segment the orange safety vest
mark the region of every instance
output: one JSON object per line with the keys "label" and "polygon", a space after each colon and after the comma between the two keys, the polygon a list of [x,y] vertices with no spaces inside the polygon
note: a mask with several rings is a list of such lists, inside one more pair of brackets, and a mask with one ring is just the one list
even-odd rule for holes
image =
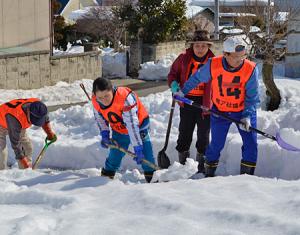
{"label": "orange safety vest", "polygon": [[220,111],[229,112],[239,112],[244,109],[245,93],[245,86],[247,82],[250,78],[253,72],[255,67],[255,63],[245,59],[243,65],[238,71],[234,72],[229,72],[225,70],[223,66],[222,61],[223,56],[220,56],[212,58],[211,63],[212,89],[212,100],[214,104]]}
{"label": "orange safety vest", "polygon": [[12,100],[8,102],[1,105],[0,106],[0,126],[7,129],[6,115],[9,114],[13,116],[18,120],[21,125],[21,128],[24,129],[29,128],[32,124],[28,121],[27,116],[27,114],[23,111],[22,106],[23,104],[35,102],[40,100],[36,98],[30,98],[26,99],[18,99]]}
{"label": "orange safety vest", "polygon": [[[125,87],[118,87],[115,93],[112,103],[109,107],[103,109],[99,104],[96,99],[95,95],[92,96],[92,102],[94,107],[97,111],[101,113],[105,120],[108,121],[112,129],[117,132],[123,134],[128,134],[128,131],[125,124],[123,120],[122,114],[124,111],[128,111],[135,106],[124,106],[127,97],[130,93],[134,93],[129,88]],[[149,116],[147,111],[144,106],[136,95],[135,94],[136,99],[136,103],[138,111],[137,115],[139,120],[139,125],[141,125],[145,119]]]}
{"label": "orange safety vest", "polygon": [[[186,80],[188,80],[190,76],[196,72],[200,67],[201,65],[206,63],[207,62],[209,58],[207,56],[206,59],[202,62],[200,62],[196,61],[193,57],[189,63],[188,68],[188,73],[186,75]],[[204,94],[204,90],[205,88],[204,83],[199,83],[195,88],[190,91],[187,95],[194,96],[203,96]]]}

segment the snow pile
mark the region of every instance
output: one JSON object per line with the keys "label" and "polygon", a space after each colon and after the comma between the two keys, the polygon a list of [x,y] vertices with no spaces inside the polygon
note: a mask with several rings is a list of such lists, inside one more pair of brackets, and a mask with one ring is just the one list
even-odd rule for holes
{"label": "snow pile", "polygon": [[[60,109],[50,114],[52,125],[58,136],[58,141],[48,148],[47,152],[40,166],[62,169],[101,168],[109,151],[101,148],[99,141],[99,131],[95,123],[90,105],[87,104],[83,106],[74,106],[64,110]],[[279,131],[288,127],[288,141],[295,144],[299,143],[300,119],[300,114],[298,108],[300,104],[300,98],[299,80],[278,79],[276,83],[281,91],[282,99],[280,109],[273,112],[267,112],[260,108],[258,111],[258,129],[262,130],[267,133],[274,135]],[[267,177],[277,177],[285,179],[300,179],[300,174],[299,168],[300,162],[300,153],[287,151],[281,148],[276,142],[259,135],[258,136],[258,146],[259,154],[257,166],[256,175]],[[162,149],[165,137],[171,104],[171,93],[167,90],[166,92],[154,94],[141,98],[150,114],[151,120],[151,137],[155,156]],[[239,174],[239,165],[241,157],[241,148],[242,142],[235,125],[231,125],[226,144],[221,154],[220,163],[217,171],[217,175],[235,175]],[[176,105],[168,148],[166,152],[172,163],[179,160],[175,148],[178,134],[179,116],[179,111]],[[43,146],[43,141],[46,135],[40,130],[36,130],[30,129],[29,134],[33,140],[35,152],[35,157]],[[120,171],[137,169],[141,170],[130,157],[125,156]],[[188,174],[193,174],[193,167],[190,167],[187,174],[183,177],[177,175],[175,170],[174,176],[165,176],[168,180],[188,177]],[[262,102],[261,104],[263,108],[265,104],[265,89],[263,85],[260,85],[260,91]],[[193,141],[191,148],[191,158],[195,160],[196,152]],[[12,165],[14,161],[14,155],[9,147],[10,151],[10,161]],[[197,138],[195,132],[194,140]],[[191,165],[196,164],[196,162],[192,162]],[[78,91],[80,95],[83,91]]]}
{"label": "snow pile", "polygon": [[127,76],[126,73],[126,53],[124,52],[121,53],[115,52],[113,48],[105,48],[100,50],[102,50],[102,62],[103,76],[106,77],[111,77],[116,78],[114,77],[124,78]]}
{"label": "snow pile", "polygon": [[170,55],[168,55],[161,60],[160,60],[156,63],[152,61],[141,64],[141,68],[139,71],[139,79],[146,80],[166,80],[171,66],[173,62],[177,57],[179,55],[172,54]]}

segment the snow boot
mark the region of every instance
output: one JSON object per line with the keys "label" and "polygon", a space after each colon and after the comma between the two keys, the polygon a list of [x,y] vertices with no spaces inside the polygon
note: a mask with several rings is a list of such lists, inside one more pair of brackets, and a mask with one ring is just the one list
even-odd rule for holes
{"label": "snow boot", "polygon": [[196,159],[197,162],[198,160],[198,172],[196,173],[204,173],[204,165],[205,161],[204,154],[197,152]]}
{"label": "snow boot", "polygon": [[101,171],[101,176],[110,177],[108,178],[113,179],[115,175],[116,172],[115,171],[111,171],[105,170],[103,167]]}
{"label": "snow boot", "polygon": [[215,176],[215,172],[217,168],[218,164],[219,161],[207,162],[205,160],[205,168],[204,166],[205,170],[205,177],[213,177]]}
{"label": "snow boot", "polygon": [[179,163],[183,165],[185,164],[186,160],[190,155],[190,152],[189,151],[185,151],[183,152],[178,152]]}
{"label": "snow boot", "polygon": [[256,163],[244,161],[245,160],[241,160],[240,174],[243,174],[254,175],[254,172],[256,167]]}
{"label": "snow boot", "polygon": [[144,172],[145,179],[147,183],[150,183],[152,179],[153,175],[154,172]]}

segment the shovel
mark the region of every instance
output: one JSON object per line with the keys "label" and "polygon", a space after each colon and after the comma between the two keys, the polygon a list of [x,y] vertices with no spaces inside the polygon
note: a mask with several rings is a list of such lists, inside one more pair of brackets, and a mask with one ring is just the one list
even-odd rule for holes
{"label": "shovel", "polygon": [[[133,158],[137,157],[136,156],[133,152],[129,152],[131,151],[125,149],[119,145],[118,144],[115,140],[111,139],[110,140],[112,144],[107,144],[108,147],[111,148],[117,149],[122,152]],[[153,169],[154,170],[160,170],[160,167],[157,166],[149,161],[145,159],[142,159],[142,162]]]}
{"label": "shovel", "polygon": [[167,148],[170,134],[170,132],[172,124],[173,115],[175,106],[175,101],[176,100],[172,99],[172,102],[170,114],[168,124],[167,130],[164,147],[163,148],[161,151],[159,151],[157,159],[158,159],[158,166],[165,169],[169,167],[170,165],[170,161],[166,153],[165,152]]}
{"label": "shovel", "polygon": [[45,144],[43,148],[36,159],[32,166],[33,171],[35,169],[36,169],[39,163],[43,157],[45,152],[49,146],[51,144],[55,141],[51,140],[53,141],[47,139],[46,137],[45,142]]}

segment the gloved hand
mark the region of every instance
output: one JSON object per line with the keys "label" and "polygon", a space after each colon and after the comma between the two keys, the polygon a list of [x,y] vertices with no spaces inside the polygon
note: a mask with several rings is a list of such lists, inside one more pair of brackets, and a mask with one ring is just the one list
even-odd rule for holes
{"label": "gloved hand", "polygon": [[32,166],[31,160],[26,156],[22,156],[21,158],[17,160],[19,168],[20,169],[24,169],[31,168]]}
{"label": "gloved hand", "polygon": [[184,95],[182,91],[180,90],[172,94],[175,96],[184,97]]}
{"label": "gloved hand", "polygon": [[143,146],[141,145],[137,145],[139,146],[134,146],[134,150],[136,157],[132,158],[138,163],[136,164],[141,164],[143,159],[144,159],[143,148]]}
{"label": "gloved hand", "polygon": [[47,135],[46,140],[48,140],[54,142],[57,140],[57,136],[55,134],[52,130],[50,123],[51,122],[46,122],[42,127],[45,132]]}
{"label": "gloved hand", "polygon": [[179,91],[180,89],[179,85],[177,81],[173,81],[171,84],[171,90],[173,94]]}
{"label": "gloved hand", "polygon": [[[182,91],[180,90],[178,91],[174,93],[173,92],[173,96],[174,96],[184,97],[184,95]],[[184,103],[180,101],[177,101],[176,99],[177,104],[181,107],[184,107]]]}
{"label": "gloved hand", "polygon": [[250,118],[248,117],[244,117],[246,118],[242,118],[240,121],[244,124],[239,124],[240,129],[248,132],[252,131],[250,129],[251,124],[250,122]]}
{"label": "gloved hand", "polygon": [[112,144],[111,143],[109,136],[110,138],[110,132],[107,130],[103,130],[105,131],[101,131],[101,139],[102,137],[101,142],[101,147],[104,148],[108,148],[108,144]]}
{"label": "gloved hand", "polygon": [[52,142],[53,143],[57,141],[57,137],[56,134],[52,133],[54,134],[50,136],[48,135],[46,138],[46,142],[47,140]]}

